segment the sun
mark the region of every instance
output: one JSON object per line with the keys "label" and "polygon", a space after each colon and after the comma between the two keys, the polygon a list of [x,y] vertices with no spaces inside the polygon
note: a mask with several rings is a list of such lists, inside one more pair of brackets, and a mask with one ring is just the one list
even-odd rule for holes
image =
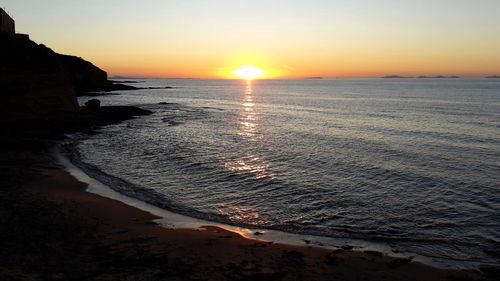
{"label": "sun", "polygon": [[232,71],[231,74],[232,74],[243,79],[250,80],[258,78],[263,76],[267,74],[267,71],[261,69],[253,66],[249,66],[247,65],[245,66],[241,66],[238,68]]}

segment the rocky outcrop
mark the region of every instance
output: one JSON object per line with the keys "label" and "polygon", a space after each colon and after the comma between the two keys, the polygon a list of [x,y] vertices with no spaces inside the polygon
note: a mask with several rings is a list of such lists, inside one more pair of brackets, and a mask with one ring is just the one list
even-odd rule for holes
{"label": "rocky outcrop", "polygon": [[135,87],[113,83],[107,80],[107,73],[86,60],[75,56],[63,55],[56,53],[42,44],[37,44],[25,36],[13,34],[0,34],[0,117],[4,120],[8,119],[31,118],[62,111],[67,112],[77,112],[79,108],[76,97],[90,91],[106,91],[130,89]]}
{"label": "rocky outcrop", "polygon": [[77,112],[79,109],[71,76],[61,60],[59,55],[43,45],[39,45],[25,37],[8,34],[0,34],[0,117],[3,121],[15,119],[27,119],[39,117],[56,112]]}
{"label": "rocky outcrop", "polygon": [[78,105],[77,94],[86,91],[93,91],[109,90],[120,87],[107,80],[107,74],[89,62],[77,57],[57,54],[42,44],[36,44],[26,36],[11,34],[0,34],[0,125],[5,135],[16,135],[23,134],[52,136],[63,132],[68,132],[121,121],[139,115],[149,114],[151,112],[132,107],[99,107],[100,103],[97,99],[82,108]]}
{"label": "rocky outcrop", "polygon": [[99,110],[100,108],[100,100],[96,99],[91,99],[86,102],[85,101],[85,106],[91,110]]}
{"label": "rocky outcrop", "polygon": [[66,55],[57,54],[58,57],[65,69],[66,69],[67,73],[77,95],[80,95],[85,92],[90,91],[95,91],[100,90],[108,86],[107,73],[99,68],[95,66],[91,63],[78,57]]}

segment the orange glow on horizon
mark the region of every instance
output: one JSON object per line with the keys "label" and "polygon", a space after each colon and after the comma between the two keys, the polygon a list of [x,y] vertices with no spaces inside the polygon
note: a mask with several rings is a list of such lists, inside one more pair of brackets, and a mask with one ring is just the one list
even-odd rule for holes
{"label": "orange glow on horizon", "polygon": [[[495,59],[486,53],[480,54],[481,58],[462,56],[460,52],[450,51],[447,57],[441,57],[440,52],[430,55],[408,56],[404,53],[394,53],[384,48],[365,54],[357,50],[350,50],[339,45],[335,52],[313,52],[303,53],[284,50],[277,53],[271,50],[256,50],[233,51],[229,50],[225,53],[221,53],[173,56],[162,51],[152,49],[137,56],[127,52],[113,52],[88,56],[76,53],[108,72],[108,76],[117,76],[143,78],[182,78],[205,79],[248,79],[242,76],[235,73],[242,66],[257,68],[265,72],[258,79],[295,79],[316,77],[329,78],[377,78],[389,75],[396,75],[410,77],[443,75],[448,76],[456,75],[462,77],[483,77],[487,75],[500,74]],[[428,69],[431,64],[433,69]],[[123,57],[129,58],[124,61]]]}
{"label": "orange glow on horizon", "polygon": [[[448,76],[456,75],[462,77],[483,77],[487,75],[500,74],[494,59],[488,61],[491,57],[486,56],[480,61],[471,58],[459,57],[460,54],[439,60],[438,56],[418,57],[405,56],[404,54],[390,56],[380,53],[376,53],[364,56],[358,56],[353,52],[345,52],[317,54],[308,56],[277,54],[275,57],[261,53],[255,53],[244,55],[221,55],[216,58],[196,57],[168,57],[162,58],[161,52],[151,52],[136,58],[127,55],[130,59],[124,60],[119,56],[99,56],[83,57],[107,72],[109,76],[116,76],[146,78],[179,78],[214,79],[295,79],[315,77],[330,78],[377,78],[389,75],[396,75],[410,77],[443,75]],[[430,64],[433,68],[429,69]],[[465,67],[466,71],[461,69]]]}
{"label": "orange glow on horizon", "polygon": [[[473,57],[462,56],[461,52],[450,51],[447,57],[441,57],[440,52],[430,55],[409,56],[404,53],[392,53],[384,48],[365,54],[357,50],[349,50],[338,45],[336,52],[314,52],[304,53],[283,51],[279,53],[264,50],[256,51],[247,50],[240,52],[221,53],[193,56],[189,55],[173,56],[162,51],[152,49],[137,56],[127,52],[112,52],[87,56],[83,53],[76,53],[76,55],[83,57],[107,72],[109,76],[116,76],[146,78],[184,78],[207,79],[249,79],[245,77],[264,79],[295,79],[315,77],[330,78],[376,78],[389,75],[396,75],[410,77],[443,75],[448,76],[456,75],[462,77],[483,77],[487,75],[500,75],[496,58],[486,53],[477,54]],[[244,72],[252,72],[251,67],[261,70],[257,76]],[[72,53],[62,49],[61,53]],[[249,67],[242,70],[238,69],[243,67]]]}
{"label": "orange glow on horizon", "polygon": [[148,1],[147,5],[140,1],[120,1],[120,10],[113,1],[100,1],[98,5],[91,5],[86,1],[62,1],[57,5],[49,5],[42,1],[7,0],[1,3],[15,16],[17,32],[28,34],[33,41],[47,46],[57,52],[80,57],[91,62],[113,76],[154,78],[242,79],[230,72],[241,66],[251,66],[267,71],[260,79],[286,79],[320,77],[327,78],[375,78],[389,75],[410,76],[437,76],[483,77],[500,74],[500,38],[497,34],[500,27],[500,1],[484,1],[480,6],[474,1],[461,1],[461,5],[447,5],[440,1],[398,1],[397,10],[391,1],[365,1],[361,4],[350,1],[240,1],[219,0],[215,3],[194,5],[188,1]]}

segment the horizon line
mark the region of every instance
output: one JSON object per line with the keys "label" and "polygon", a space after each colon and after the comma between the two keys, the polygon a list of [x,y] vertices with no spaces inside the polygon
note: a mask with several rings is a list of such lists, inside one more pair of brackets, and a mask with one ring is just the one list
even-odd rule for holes
{"label": "horizon line", "polygon": [[[407,76],[387,75],[389,76],[371,77],[307,77],[285,78],[281,78],[277,77],[273,78],[255,78],[249,80],[312,80],[335,79],[452,79],[489,79],[500,78],[500,76],[495,75],[481,76],[447,76],[437,77],[436,75],[432,76]],[[151,77],[129,76],[114,75],[107,78],[110,79],[174,79],[197,80],[246,80],[248,79],[236,78],[222,78],[224,77],[216,78],[186,77]]]}

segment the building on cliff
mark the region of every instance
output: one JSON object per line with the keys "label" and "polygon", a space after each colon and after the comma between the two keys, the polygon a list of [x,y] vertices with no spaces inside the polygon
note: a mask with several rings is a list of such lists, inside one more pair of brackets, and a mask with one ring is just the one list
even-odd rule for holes
{"label": "building on cliff", "polygon": [[15,21],[3,10],[5,9],[0,8],[0,32],[3,33],[8,33],[15,34]]}

